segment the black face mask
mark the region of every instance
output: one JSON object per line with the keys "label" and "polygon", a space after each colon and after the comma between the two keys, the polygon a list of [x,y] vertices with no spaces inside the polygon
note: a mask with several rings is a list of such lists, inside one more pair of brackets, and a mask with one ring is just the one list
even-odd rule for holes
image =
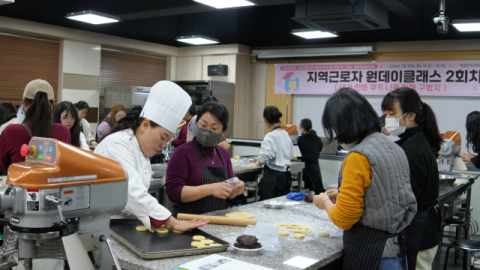
{"label": "black face mask", "polygon": [[218,144],[219,143],[222,136],[222,133],[218,134],[208,129],[204,129],[202,128],[196,127],[196,139],[198,143],[204,147],[212,147]]}

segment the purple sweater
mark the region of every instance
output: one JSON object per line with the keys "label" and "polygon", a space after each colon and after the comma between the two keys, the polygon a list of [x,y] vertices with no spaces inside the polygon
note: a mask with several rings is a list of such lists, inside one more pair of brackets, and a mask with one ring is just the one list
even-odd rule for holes
{"label": "purple sweater", "polygon": [[[172,203],[174,207],[182,205],[181,196],[182,190],[184,186],[197,186],[201,185],[203,180],[200,159],[194,144],[195,140],[193,140],[175,149],[168,163],[166,177],[165,189],[168,197]],[[217,146],[226,164],[229,178],[235,177],[234,176],[232,165],[229,152],[222,148]],[[204,153],[202,152],[203,159],[206,166],[217,167],[222,167],[223,165],[219,156],[217,154],[212,166],[211,161],[206,158]],[[202,148],[211,160],[214,156],[214,147]]]}

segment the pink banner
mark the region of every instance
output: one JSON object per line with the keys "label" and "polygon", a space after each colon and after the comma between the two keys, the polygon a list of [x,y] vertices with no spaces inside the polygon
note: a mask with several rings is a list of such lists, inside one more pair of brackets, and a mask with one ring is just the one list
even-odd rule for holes
{"label": "pink banner", "polygon": [[343,87],[350,87],[365,95],[383,95],[400,87],[408,87],[416,90],[420,95],[449,96],[480,96],[480,61],[419,61],[397,62],[351,63],[293,64],[275,64],[275,94],[309,94],[326,95],[331,94]]}

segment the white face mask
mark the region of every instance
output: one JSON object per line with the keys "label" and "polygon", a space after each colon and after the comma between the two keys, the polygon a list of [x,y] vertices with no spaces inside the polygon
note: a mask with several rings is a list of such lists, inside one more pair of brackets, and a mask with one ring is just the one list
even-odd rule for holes
{"label": "white face mask", "polygon": [[351,143],[349,144],[340,144],[341,147],[345,150],[350,151],[355,145],[355,143]]}
{"label": "white face mask", "polygon": [[405,126],[400,126],[400,122],[399,124],[400,119],[406,116],[407,114],[406,112],[402,117],[398,118],[385,118],[385,127],[390,134],[390,135],[394,136],[398,136],[404,133],[406,129],[406,124],[407,126],[409,122],[406,123]]}

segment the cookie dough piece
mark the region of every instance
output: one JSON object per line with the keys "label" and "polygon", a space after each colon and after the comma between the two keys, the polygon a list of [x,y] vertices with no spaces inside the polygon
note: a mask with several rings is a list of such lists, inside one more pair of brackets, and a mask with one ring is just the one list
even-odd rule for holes
{"label": "cookie dough piece", "polygon": [[200,235],[195,235],[194,237],[193,235],[193,240],[198,241],[205,240],[205,237]]}
{"label": "cookie dough piece", "polygon": [[157,233],[165,234],[169,232],[170,231],[166,228],[162,228],[160,227],[155,230]]}
{"label": "cookie dough piece", "polygon": [[174,233],[177,233],[180,234],[185,232],[181,231],[173,230]]}
{"label": "cookie dough piece", "polygon": [[209,247],[216,246],[222,246],[222,244],[218,244],[216,243],[214,244],[210,244]]}
{"label": "cookie dough piece", "polygon": [[197,248],[201,248],[208,247],[204,244],[201,244],[197,246]]}
{"label": "cookie dough piece", "polygon": [[294,234],[294,238],[297,239],[304,239],[305,237],[305,235],[303,234]]}
{"label": "cookie dough piece", "polygon": [[201,240],[202,243],[206,245],[210,245],[215,243],[214,242],[213,240],[205,239],[206,240]]}
{"label": "cookie dough piece", "polygon": [[191,246],[196,248],[197,247],[201,245],[202,245],[202,243],[198,241],[193,241],[191,244]]}
{"label": "cookie dough piece", "polygon": [[321,231],[319,231],[318,234],[319,236],[324,237],[329,237],[329,233]]}
{"label": "cookie dough piece", "polygon": [[137,231],[144,232],[148,231],[148,228],[144,226],[137,226],[136,229]]}
{"label": "cookie dough piece", "polygon": [[224,216],[234,218],[239,218],[250,219],[255,217],[256,216],[252,213],[242,212],[230,212],[232,213],[228,213]]}
{"label": "cookie dough piece", "polygon": [[281,236],[289,236],[289,232],[287,231],[280,231],[277,233]]}
{"label": "cookie dough piece", "polygon": [[234,156],[234,160],[240,160],[240,156]]}

